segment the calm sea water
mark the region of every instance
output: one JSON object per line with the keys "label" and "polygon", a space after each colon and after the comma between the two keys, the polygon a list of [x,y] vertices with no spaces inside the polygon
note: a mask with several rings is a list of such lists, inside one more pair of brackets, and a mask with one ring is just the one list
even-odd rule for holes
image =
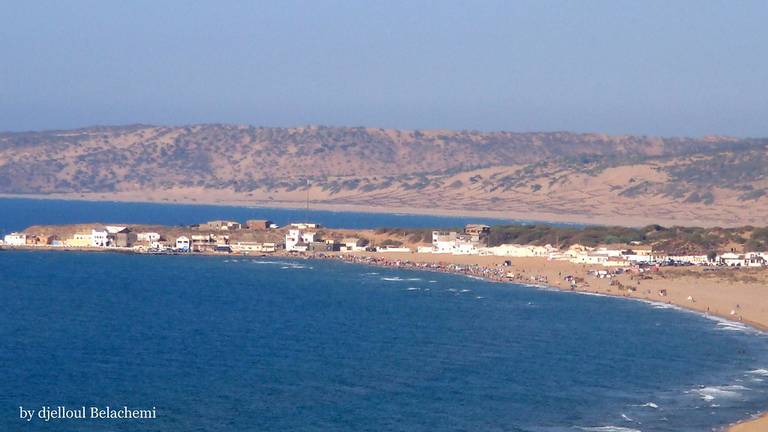
{"label": "calm sea water", "polygon": [[[328,261],[186,256],[146,256],[103,253],[32,252],[3,251],[0,260],[0,431],[385,431],[707,431],[764,408],[768,402],[768,339],[746,328],[659,306],[618,299],[547,291],[519,285],[491,283],[447,274],[378,268]],[[25,423],[17,418],[20,405],[34,409],[44,405],[157,407],[158,419],[134,422],[106,421],[60,421]]]}
{"label": "calm sea water", "polygon": [[287,209],[201,205],[78,201],[22,199],[0,198],[0,233],[21,230],[31,225],[40,224],[65,224],[99,222],[108,223],[158,224],[169,225],[186,225],[220,219],[244,221],[248,219],[269,219],[280,225],[309,219],[324,226],[335,228],[378,228],[382,227],[433,228],[444,228],[461,227],[468,223],[504,224],[526,222],[521,220],[396,214],[340,212],[313,210]]}

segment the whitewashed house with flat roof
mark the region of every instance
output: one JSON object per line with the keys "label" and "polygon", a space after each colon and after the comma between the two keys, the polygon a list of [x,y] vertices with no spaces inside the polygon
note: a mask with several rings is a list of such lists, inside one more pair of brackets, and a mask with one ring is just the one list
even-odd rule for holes
{"label": "whitewashed house with flat roof", "polygon": [[27,236],[23,233],[15,232],[4,236],[3,241],[6,245],[11,246],[22,246],[26,244]]}
{"label": "whitewashed house with flat roof", "polygon": [[448,231],[432,231],[432,245],[434,253],[452,253],[455,245],[456,240],[458,236],[458,232]]}
{"label": "whitewashed house with flat roof", "polygon": [[316,223],[292,223],[291,222],[290,227],[301,230],[310,229],[316,229],[320,228],[320,225]]}
{"label": "whitewashed house with flat roof", "polygon": [[259,242],[255,242],[241,241],[230,245],[233,252],[239,253],[262,252],[263,250],[263,243]]}
{"label": "whitewashed house with flat roof", "polygon": [[105,228],[95,228],[91,230],[91,246],[96,247],[105,247],[109,246],[109,231]]}
{"label": "whitewashed house with flat roof", "polygon": [[176,244],[176,249],[182,251],[189,251],[190,249],[190,239],[185,236],[181,236],[176,239],[175,246]]}
{"label": "whitewashed house with flat roof", "polygon": [[458,235],[454,242],[453,249],[451,253],[455,255],[472,255],[480,253],[477,247],[477,243],[472,241],[470,235]]}
{"label": "whitewashed house with flat roof", "polygon": [[342,239],[341,243],[342,245],[340,250],[349,252],[360,251],[365,251],[366,247],[366,241],[359,238],[352,237]]}
{"label": "whitewashed house with flat roof", "polygon": [[499,256],[522,257],[527,257],[548,256],[549,253],[556,251],[550,245],[549,247],[543,246],[530,245],[512,244],[503,244],[499,246],[488,248],[485,249],[493,255]]}
{"label": "whitewashed house with flat roof", "polygon": [[155,242],[160,240],[161,237],[159,233],[153,232],[139,232],[141,233],[137,233],[137,241]]}
{"label": "whitewashed house with flat roof", "polygon": [[288,233],[285,237],[285,245],[286,251],[291,251],[304,252],[308,250],[308,245],[315,242],[316,232],[303,232],[299,229],[290,229]]}
{"label": "whitewashed house with flat roof", "polygon": [[761,267],[766,265],[766,260],[764,256],[760,253],[755,252],[751,252],[746,254],[745,258],[745,262],[748,267]]}
{"label": "whitewashed house with flat roof", "polygon": [[92,235],[88,233],[75,233],[72,238],[65,240],[65,245],[72,247],[88,247],[92,246]]}
{"label": "whitewashed house with flat roof", "polygon": [[301,234],[300,230],[296,229],[291,229],[285,237],[285,245],[286,251],[296,251],[296,246],[301,240]]}
{"label": "whitewashed house with flat roof", "polygon": [[718,258],[718,261],[723,264],[727,266],[741,266],[746,265],[745,258],[744,254],[739,254],[731,252],[721,254]]}

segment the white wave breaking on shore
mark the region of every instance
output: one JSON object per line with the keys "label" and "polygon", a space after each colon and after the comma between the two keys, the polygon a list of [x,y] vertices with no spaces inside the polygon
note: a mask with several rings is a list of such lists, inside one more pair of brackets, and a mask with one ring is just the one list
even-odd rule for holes
{"label": "white wave breaking on shore", "polygon": [[719,398],[736,398],[742,396],[742,392],[751,390],[749,388],[739,385],[727,385],[723,386],[710,386],[689,390],[688,393],[696,394],[703,400],[709,402]]}

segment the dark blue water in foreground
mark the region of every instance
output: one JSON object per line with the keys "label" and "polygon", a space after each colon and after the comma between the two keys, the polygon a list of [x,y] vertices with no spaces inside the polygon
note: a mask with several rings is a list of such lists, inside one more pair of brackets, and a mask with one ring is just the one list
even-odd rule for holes
{"label": "dark blue water in foreground", "polygon": [[[704,431],[733,421],[767,406],[768,353],[766,337],[739,326],[710,320],[693,314],[633,301],[540,290],[518,285],[489,283],[448,274],[375,268],[336,262],[188,256],[146,256],[105,253],[21,252],[4,251],[0,259],[0,431],[547,431]],[[158,419],[139,421],[60,421],[25,423],[18,419],[19,406],[36,409],[43,405],[157,407]]]}
{"label": "dark blue water in foreground", "polygon": [[31,225],[89,223],[95,222],[108,223],[180,225],[186,225],[219,219],[243,221],[247,219],[268,219],[280,225],[308,220],[333,228],[372,228],[391,227],[414,228],[446,228],[461,227],[468,223],[482,223],[493,225],[524,222],[504,219],[373,213],[337,212],[316,210],[286,209],[205,205],[112,202],[20,199],[0,198],[0,233],[21,230]]}

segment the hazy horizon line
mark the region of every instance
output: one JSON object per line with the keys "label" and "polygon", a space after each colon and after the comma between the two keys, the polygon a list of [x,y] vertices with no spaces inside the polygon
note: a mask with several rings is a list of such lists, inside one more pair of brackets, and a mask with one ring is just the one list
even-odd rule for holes
{"label": "hazy horizon line", "polygon": [[756,139],[767,139],[768,136],[744,136],[725,134],[686,135],[661,135],[642,133],[613,133],[597,131],[577,131],[564,129],[552,130],[526,130],[494,129],[490,130],[471,128],[406,128],[358,125],[300,124],[289,126],[277,126],[259,125],[250,123],[222,122],[204,122],[171,124],[136,122],[120,124],[92,124],[74,127],[13,130],[0,130],[0,134],[18,134],[68,132],[92,129],[109,128],[152,127],[185,128],[199,126],[213,126],[244,127],[262,129],[306,129],[310,128],[343,129],[374,129],[388,131],[413,132],[434,132],[439,131],[489,134],[498,133],[527,134],[558,134],[563,133],[581,135],[603,135],[613,137],[618,137],[669,138],[704,139],[711,138],[721,138],[745,140]]}

